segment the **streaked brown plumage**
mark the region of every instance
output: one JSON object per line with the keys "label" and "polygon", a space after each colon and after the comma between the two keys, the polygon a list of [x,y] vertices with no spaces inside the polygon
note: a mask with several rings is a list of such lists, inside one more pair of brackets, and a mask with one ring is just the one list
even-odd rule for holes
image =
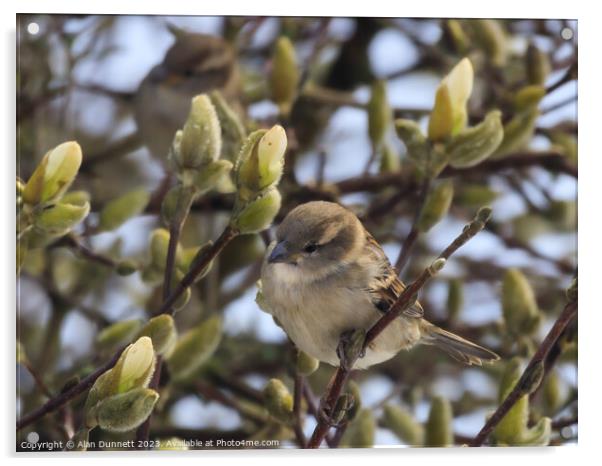
{"label": "streaked brown plumage", "polygon": [[[359,328],[369,329],[396,300],[405,287],[380,246],[352,212],[335,203],[318,201],[302,204],[289,213],[277,230],[277,240],[269,246],[262,270],[262,292],[268,310],[300,349],[318,359],[333,365],[339,365],[336,349],[342,333]],[[458,360],[468,364],[479,364],[500,359],[495,353],[435,326],[423,318],[424,312],[420,303],[415,304],[385,329],[369,347],[364,357],[357,361],[355,368],[364,368],[389,359],[403,349],[409,349],[418,343],[436,345]]]}

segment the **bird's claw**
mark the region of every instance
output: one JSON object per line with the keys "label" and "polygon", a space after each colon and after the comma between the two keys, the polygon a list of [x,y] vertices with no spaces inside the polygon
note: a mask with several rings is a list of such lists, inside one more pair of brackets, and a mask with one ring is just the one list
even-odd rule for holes
{"label": "bird's claw", "polygon": [[364,339],[365,341],[366,331],[362,329],[354,329],[343,332],[341,335],[336,350],[337,355],[339,359],[341,368],[347,371],[350,370],[357,359],[365,356]]}

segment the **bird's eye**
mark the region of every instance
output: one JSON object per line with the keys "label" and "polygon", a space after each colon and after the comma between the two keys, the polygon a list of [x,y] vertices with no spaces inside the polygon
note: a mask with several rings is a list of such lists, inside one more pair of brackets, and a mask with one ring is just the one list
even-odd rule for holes
{"label": "bird's eye", "polygon": [[304,247],[304,251],[307,253],[312,253],[314,252],[318,249],[318,245],[314,243],[309,243]]}

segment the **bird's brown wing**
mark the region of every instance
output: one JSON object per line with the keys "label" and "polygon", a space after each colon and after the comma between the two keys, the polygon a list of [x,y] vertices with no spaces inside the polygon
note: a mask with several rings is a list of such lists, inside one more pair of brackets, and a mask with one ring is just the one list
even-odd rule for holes
{"label": "bird's brown wing", "polygon": [[[396,271],[389,261],[381,247],[370,233],[366,231],[366,246],[374,257],[381,265],[379,272],[369,286],[368,291],[373,298],[374,305],[382,312],[387,312],[396,301],[406,287],[399,278]],[[423,318],[424,311],[420,303],[416,302],[413,306],[403,311],[404,316],[415,318]]]}

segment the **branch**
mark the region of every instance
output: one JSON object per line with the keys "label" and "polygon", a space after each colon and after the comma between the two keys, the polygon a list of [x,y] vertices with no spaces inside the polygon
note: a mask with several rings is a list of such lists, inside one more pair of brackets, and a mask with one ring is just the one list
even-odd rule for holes
{"label": "branch", "polygon": [[17,431],[41,418],[47,414],[54,411],[62,406],[91,387],[98,378],[105,372],[113,367],[119,358],[124,348],[120,348],[109,361],[68,390],[47,401],[44,405],[29,414],[24,416],[16,422],[16,427]]}
{"label": "branch", "polygon": [[76,253],[86,259],[104,266],[111,268],[117,267],[117,263],[110,257],[96,252],[90,249],[77,240],[75,236],[71,234],[65,236],[55,244],[59,247],[63,245],[71,249]]}
{"label": "branch", "polygon": [[303,426],[301,410],[301,405],[303,393],[303,387],[305,383],[304,377],[300,374],[297,371],[294,378],[294,387],[293,410],[293,426],[297,442],[300,448],[305,448],[307,443],[303,430]]}
{"label": "branch", "polygon": [[366,333],[360,350],[351,355],[345,354],[346,361],[342,361],[331,382],[329,391],[324,401],[324,406],[331,412],[325,413],[329,416],[318,416],[318,423],[308,444],[308,448],[318,448],[329,430],[331,423],[329,419],[351,371],[353,365],[359,356],[363,354],[372,341],[392,322],[400,316],[403,311],[413,305],[420,290],[443,266],[446,260],[458,249],[483,229],[492,212],[489,208],[482,208],[472,222],[466,226],[461,234],[442,252],[432,265],[425,269],[419,277],[402,292],[386,314],[381,317]]}
{"label": "branch", "polygon": [[520,398],[527,395],[543,381],[543,370],[542,365],[549,351],[571,321],[577,314],[578,306],[577,299],[567,304],[539,347],[513,389],[506,397],[486,423],[477,435],[470,443],[471,448],[481,446],[499,423]]}

